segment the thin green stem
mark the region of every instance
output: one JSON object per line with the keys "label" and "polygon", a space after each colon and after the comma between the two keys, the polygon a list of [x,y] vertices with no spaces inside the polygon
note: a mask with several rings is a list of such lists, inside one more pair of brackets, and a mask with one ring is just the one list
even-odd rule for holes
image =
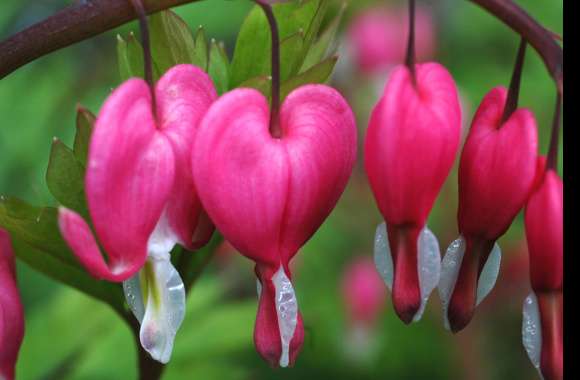
{"label": "thin green stem", "polygon": [[416,82],[415,61],[416,61],[415,54],[415,0],[408,0],[409,10],[409,25],[407,47],[406,53],[405,64],[410,71],[413,84],[416,86]]}
{"label": "thin green stem", "polygon": [[558,91],[556,97],[556,102],[552,124],[552,129],[549,152],[548,151],[546,166],[547,169],[557,170],[557,166],[559,145],[559,139],[561,124],[560,119],[562,104],[562,96]]}

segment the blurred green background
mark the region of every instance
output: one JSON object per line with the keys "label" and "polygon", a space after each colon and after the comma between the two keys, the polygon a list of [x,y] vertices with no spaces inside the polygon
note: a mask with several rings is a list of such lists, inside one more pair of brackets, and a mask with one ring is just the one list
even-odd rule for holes
{"label": "blurred green background", "polygon": [[[223,247],[197,283],[189,299],[187,315],[177,338],[173,357],[163,379],[481,379],[530,379],[536,376],[521,344],[521,306],[528,289],[526,251],[521,214],[500,242],[505,256],[496,290],[481,305],[471,325],[455,336],[443,329],[439,298],[434,291],[422,322],[405,327],[395,315],[389,299],[372,333],[373,344],[355,356],[349,348],[353,345],[341,292],[341,277],[348,263],[358,256],[371,256],[375,226],[381,221],[362,169],[361,151],[359,161],[345,193],[334,212],[296,258],[294,281],[306,329],[305,345],[294,369],[272,370],[259,357],[253,346],[252,333],[257,304],[251,262]],[[137,29],[135,22],[34,61],[0,81],[0,194],[20,197],[35,205],[56,204],[46,187],[44,176],[53,135],[70,144],[73,136],[76,105],[80,103],[96,113],[111,89],[120,84],[115,52],[115,35]],[[135,349],[131,332],[108,307],[68,287],[57,284],[18,262],[18,278],[26,312],[26,334],[17,370],[19,379],[135,379]],[[436,59],[448,68],[456,80],[466,108],[464,119],[468,123],[481,98],[493,85],[508,85],[519,38],[505,26],[469,1],[420,2],[432,10],[436,29]],[[246,0],[207,0],[173,9],[193,28],[203,24],[209,37],[223,40],[231,57],[238,29],[252,4]],[[533,109],[538,121],[542,153],[546,153],[555,96],[554,86],[536,52],[529,48],[524,69],[520,105]],[[0,4],[0,39],[4,38],[53,13],[71,2],[60,0],[3,0]],[[362,141],[369,111],[377,100],[376,78],[353,73],[351,77],[334,77],[356,112]],[[456,236],[456,170],[452,172],[428,221],[444,249]],[[555,33],[562,33],[562,1],[519,0],[519,4]],[[378,2],[351,0],[341,26],[343,31],[359,10]]]}

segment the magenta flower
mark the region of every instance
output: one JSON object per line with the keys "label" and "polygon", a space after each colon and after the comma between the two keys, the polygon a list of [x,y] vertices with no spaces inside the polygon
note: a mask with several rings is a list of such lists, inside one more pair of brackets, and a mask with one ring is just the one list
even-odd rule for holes
{"label": "magenta flower", "polygon": [[4,230],[0,229],[0,379],[5,380],[13,380],[18,353],[24,336],[24,313],[17,286],[16,279],[14,256],[9,236]]}
{"label": "magenta flower", "polygon": [[269,108],[266,98],[253,89],[237,89],[224,95],[212,105],[201,123],[193,152],[193,169],[196,186],[205,209],[225,238],[241,253],[256,262],[256,274],[259,280],[260,298],[254,334],[256,349],[272,366],[293,365],[303,340],[303,326],[291,280],[289,262],[299,249],[315,232],[334,207],[345,187],[354,165],[356,154],[356,131],[354,117],[349,106],[338,92],[324,85],[306,85],[292,92],[282,105],[278,121],[283,135],[276,139],[269,131]]}
{"label": "magenta flower", "polygon": [[[371,8],[355,17],[348,30],[348,38],[356,64],[362,72],[370,73],[384,70],[401,62],[405,56],[408,28],[407,10],[402,8],[398,9]],[[435,29],[430,11],[423,7],[417,7],[415,17],[415,45],[418,62],[425,61],[433,57],[435,49]]]}
{"label": "magenta flower", "polygon": [[[196,248],[206,243],[213,230],[202,208],[195,189],[191,172],[190,156],[198,122],[217,96],[211,80],[202,70],[190,65],[178,65],[166,72],[155,87],[155,101],[152,100],[150,87],[142,79],[129,79],[110,95],[99,114],[91,137],[85,185],[89,210],[96,235],[108,258],[106,262],[88,224],[75,212],[64,208],[60,209],[59,224],[62,235],[85,268],[96,278],[118,282],[123,281],[128,303],[141,323],[141,343],[158,361],[167,362],[171,353],[173,337],[183,317],[185,297],[182,281],[169,260],[170,250],[178,243],[189,248]],[[161,304],[153,302],[156,297],[162,300]],[[145,283],[148,289],[140,289]]]}
{"label": "magenta flower", "polygon": [[365,142],[365,167],[375,199],[386,223],[378,226],[375,241],[375,260],[379,272],[392,292],[393,302],[396,313],[406,324],[420,319],[429,296],[439,282],[440,256],[437,239],[425,225],[432,206],[452,166],[459,145],[461,126],[461,114],[457,91],[453,79],[444,67],[436,63],[415,64],[416,80],[415,84],[407,67],[400,65],[393,70],[382,97],[373,110]]}
{"label": "magenta flower", "polygon": [[496,87],[485,96],[476,113],[461,156],[459,171],[459,200],[458,223],[461,236],[451,244],[442,263],[443,267],[441,278],[440,291],[445,310],[446,326],[455,332],[464,328],[472,318],[475,308],[491,290],[498,275],[501,253],[495,241],[506,232],[516,215],[522,208],[529,195],[535,177],[537,150],[537,129],[533,114],[528,109],[517,109],[506,121],[502,121],[508,91],[502,87]]}
{"label": "magenta flower", "polygon": [[533,364],[541,373],[546,380],[558,380],[563,379],[563,183],[554,170],[549,169],[546,171],[541,168],[538,184],[527,202],[525,213],[525,223],[530,261],[530,278],[533,291],[526,299],[524,303],[524,317],[522,329],[523,343]]}
{"label": "magenta flower", "polygon": [[383,282],[377,272],[372,259],[360,258],[348,264],[342,279],[342,295],[346,306],[349,322],[354,325],[372,325],[376,320],[384,305],[386,296]]}

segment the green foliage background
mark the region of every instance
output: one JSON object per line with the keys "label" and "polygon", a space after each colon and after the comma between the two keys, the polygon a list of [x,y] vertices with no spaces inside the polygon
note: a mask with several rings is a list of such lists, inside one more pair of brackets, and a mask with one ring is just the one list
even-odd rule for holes
{"label": "green foliage background", "polygon": [[[202,275],[189,298],[186,318],[178,335],[174,355],[163,379],[376,379],[530,379],[535,375],[520,343],[521,305],[528,288],[526,274],[514,277],[506,270],[500,274],[498,289],[481,305],[472,324],[456,337],[443,329],[438,295],[433,295],[423,322],[406,327],[396,317],[388,300],[374,335],[378,345],[375,353],[355,362],[344,353],[350,345],[340,289],[341,276],[346,264],[358,255],[370,256],[375,227],[380,221],[359,160],[355,173],[337,208],[297,258],[295,284],[306,327],[306,343],[294,370],[272,370],[259,358],[253,347],[252,334],[257,303],[251,262],[238,255],[216,258]],[[80,103],[96,113],[111,89],[120,82],[116,53],[116,34],[127,35],[138,28],[135,22],[35,61],[0,81],[0,194],[16,196],[36,205],[57,204],[46,187],[45,172],[54,135],[71,147],[74,137],[76,104]],[[131,333],[110,307],[35,272],[19,260],[18,277],[26,312],[26,335],[17,369],[18,379],[135,379],[135,355]],[[448,67],[456,80],[468,110],[464,118],[469,121],[479,101],[492,86],[508,84],[518,39],[508,28],[468,1],[423,2],[434,9],[437,25],[437,59]],[[252,7],[248,0],[207,0],[174,9],[193,30],[203,24],[207,36],[223,42],[230,61],[240,25]],[[520,106],[530,107],[538,119],[542,152],[546,153],[555,94],[554,86],[537,54],[529,48],[523,78]],[[0,38],[6,37],[67,5],[63,0],[3,0],[0,5]],[[456,236],[456,174],[450,175],[429,222],[444,247]],[[356,110],[362,142],[368,113],[376,101],[371,80],[357,77],[357,87],[344,93]],[[520,0],[520,4],[549,29],[562,33],[562,1]],[[501,242],[505,252],[504,264],[522,252],[523,230],[521,215]],[[343,30],[355,12],[375,1],[351,1],[341,25]]]}

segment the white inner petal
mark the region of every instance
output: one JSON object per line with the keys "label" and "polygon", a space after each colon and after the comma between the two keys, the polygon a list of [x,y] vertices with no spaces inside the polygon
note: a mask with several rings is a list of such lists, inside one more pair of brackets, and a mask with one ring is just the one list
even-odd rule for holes
{"label": "white inner petal", "polygon": [[439,295],[442,303],[444,320],[444,325],[447,330],[450,330],[450,326],[448,318],[448,307],[457,279],[462,262],[465,250],[465,239],[460,235],[459,238],[455,240],[450,244],[442,261],[441,268],[441,273],[438,288]]}
{"label": "white inner petal", "polygon": [[375,265],[380,275],[383,279],[390,292],[392,290],[394,271],[393,266],[393,262],[390,250],[386,227],[386,223],[383,222],[377,226],[374,243],[374,257]]}
{"label": "white inner petal", "polygon": [[287,367],[289,363],[289,355],[290,343],[294,335],[297,323],[298,315],[298,308],[295,293],[292,285],[285,273],[282,267],[277,271],[272,278],[275,289],[275,300],[282,347],[282,351],[279,363],[280,367]]}
{"label": "white inner petal", "polygon": [[495,243],[491,252],[483,268],[479,278],[477,289],[477,298],[476,305],[479,305],[484,298],[488,295],[495,285],[499,273],[501,260],[501,251],[499,245]]}
{"label": "white inner petal", "polygon": [[421,304],[420,308],[412,320],[416,322],[420,320],[422,316],[431,293],[438,286],[441,269],[441,258],[439,245],[437,239],[433,233],[425,226],[422,230],[418,238],[418,269],[421,294]]}
{"label": "white inner petal", "polygon": [[[441,270],[441,260],[439,246],[438,242],[434,234],[425,226],[419,235],[417,242],[418,254],[418,261],[417,266],[421,296],[421,304],[420,308],[412,320],[416,322],[420,320],[423,314],[430,295],[438,284]],[[377,226],[374,243],[374,259],[376,268],[390,291],[392,291],[394,271],[393,261],[388,238],[388,231],[384,222]]]}
{"label": "white inner petal", "polygon": [[126,300],[132,312],[141,324],[140,339],[142,347],[156,360],[162,363],[167,363],[171,356],[175,335],[184,318],[185,310],[185,290],[184,285],[177,271],[171,263],[169,253],[176,243],[175,236],[169,227],[164,213],[151,236],[148,243],[148,257],[145,265],[136,275],[122,283]]}
{"label": "white inner petal", "polygon": [[522,342],[530,360],[539,373],[541,378],[540,365],[542,339],[539,309],[536,296],[533,292],[524,300],[523,307],[522,336]]}
{"label": "white inner petal", "polygon": [[[450,329],[448,318],[448,306],[454,290],[465,252],[466,244],[464,237],[460,235],[456,240],[451,243],[447,250],[442,262],[441,274],[438,289],[443,308],[444,322],[445,329]],[[483,268],[477,284],[477,289],[476,306],[478,306],[494,287],[498,276],[501,260],[501,250],[496,242]]]}

